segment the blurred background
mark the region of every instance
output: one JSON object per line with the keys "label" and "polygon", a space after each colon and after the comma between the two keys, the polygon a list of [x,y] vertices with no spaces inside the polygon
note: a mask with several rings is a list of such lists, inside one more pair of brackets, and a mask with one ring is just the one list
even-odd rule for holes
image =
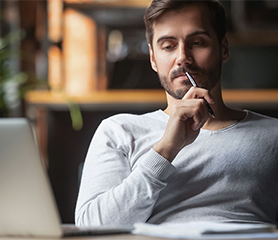
{"label": "blurred background", "polygon": [[[46,165],[63,223],[70,223],[74,221],[74,208],[79,186],[80,172],[91,138],[102,119],[121,112],[142,113],[165,107],[165,97],[157,76],[150,67],[148,48],[145,38],[145,29],[143,21],[143,14],[151,0],[4,0],[0,0],[1,21],[0,33],[0,117],[27,117],[35,126],[43,160]],[[228,37],[231,47],[230,60],[224,64],[222,80],[226,99],[229,105],[241,108],[246,108],[278,118],[278,66],[278,0],[242,1],[226,0],[222,2],[226,9],[228,21]]]}

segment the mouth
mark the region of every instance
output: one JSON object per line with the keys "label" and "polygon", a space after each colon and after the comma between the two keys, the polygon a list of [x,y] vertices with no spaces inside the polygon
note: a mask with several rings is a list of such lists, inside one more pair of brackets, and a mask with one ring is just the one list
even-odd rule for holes
{"label": "mouth", "polygon": [[[173,81],[175,79],[181,81],[185,81],[189,83],[191,83],[186,74],[187,73],[179,73],[181,74],[177,74],[177,75],[173,77]],[[196,74],[190,72],[190,75],[193,76]]]}
{"label": "mouth", "polygon": [[174,79],[181,79],[188,80],[188,78],[185,73],[181,73],[181,74],[175,76]]}
{"label": "mouth", "polygon": [[184,86],[190,86],[191,84],[190,80],[188,78],[185,74],[181,74],[173,78],[172,82],[176,82],[176,84]]}

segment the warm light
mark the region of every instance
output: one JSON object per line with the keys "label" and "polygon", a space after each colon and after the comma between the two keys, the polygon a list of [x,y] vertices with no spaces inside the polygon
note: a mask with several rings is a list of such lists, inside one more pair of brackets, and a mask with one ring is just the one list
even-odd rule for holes
{"label": "warm light", "polygon": [[79,12],[72,9],[67,9],[64,16],[65,26],[64,38],[63,42],[63,46],[65,73],[65,90],[68,95],[80,95],[91,92],[98,89],[97,88],[97,27],[95,21],[89,17]]}
{"label": "warm light", "polygon": [[48,62],[49,66],[48,71],[48,82],[52,90],[57,91],[58,89],[58,91],[62,90],[63,86],[63,82],[62,65],[62,54],[60,49],[56,46],[51,46],[48,51]]}
{"label": "warm light", "polygon": [[108,5],[106,6],[123,7],[127,7],[125,6],[134,7],[147,7],[150,5],[151,1],[152,0],[64,0],[65,3],[74,4],[87,4],[103,6]]}
{"label": "warm light", "polygon": [[48,36],[50,40],[54,42],[58,42],[61,41],[62,35],[62,26],[63,22],[62,20],[63,4],[62,0],[48,0]]}

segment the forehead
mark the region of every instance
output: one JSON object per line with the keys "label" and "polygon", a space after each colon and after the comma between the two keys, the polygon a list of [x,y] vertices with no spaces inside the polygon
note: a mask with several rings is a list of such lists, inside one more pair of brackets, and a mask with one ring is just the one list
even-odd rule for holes
{"label": "forehead", "polygon": [[153,40],[154,42],[162,35],[185,36],[195,31],[205,31],[212,35],[216,35],[216,34],[212,26],[210,14],[209,10],[204,6],[200,4],[196,4],[192,5],[189,5],[181,9],[177,10],[171,10],[166,12],[154,21],[153,27],[153,31],[154,35]]}

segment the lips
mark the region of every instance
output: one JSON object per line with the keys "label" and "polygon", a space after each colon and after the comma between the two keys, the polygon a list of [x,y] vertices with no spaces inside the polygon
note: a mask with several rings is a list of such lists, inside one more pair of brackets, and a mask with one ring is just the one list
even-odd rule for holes
{"label": "lips", "polygon": [[173,78],[178,79],[188,80],[188,76],[187,78],[186,74],[180,74],[178,75]]}
{"label": "lips", "polygon": [[197,73],[198,72],[199,72],[197,68],[195,69],[189,69],[186,67],[182,67],[175,69],[171,74],[171,81],[173,81],[173,80],[178,78],[181,79],[186,80],[190,81],[189,80],[186,75],[186,72],[189,72],[190,75],[193,75]]}
{"label": "lips", "polygon": [[179,74],[181,75],[177,75],[174,79],[173,77],[172,82],[176,82],[174,83],[176,84],[180,85],[178,84],[185,85],[190,85],[190,82],[188,78],[185,74]]}

